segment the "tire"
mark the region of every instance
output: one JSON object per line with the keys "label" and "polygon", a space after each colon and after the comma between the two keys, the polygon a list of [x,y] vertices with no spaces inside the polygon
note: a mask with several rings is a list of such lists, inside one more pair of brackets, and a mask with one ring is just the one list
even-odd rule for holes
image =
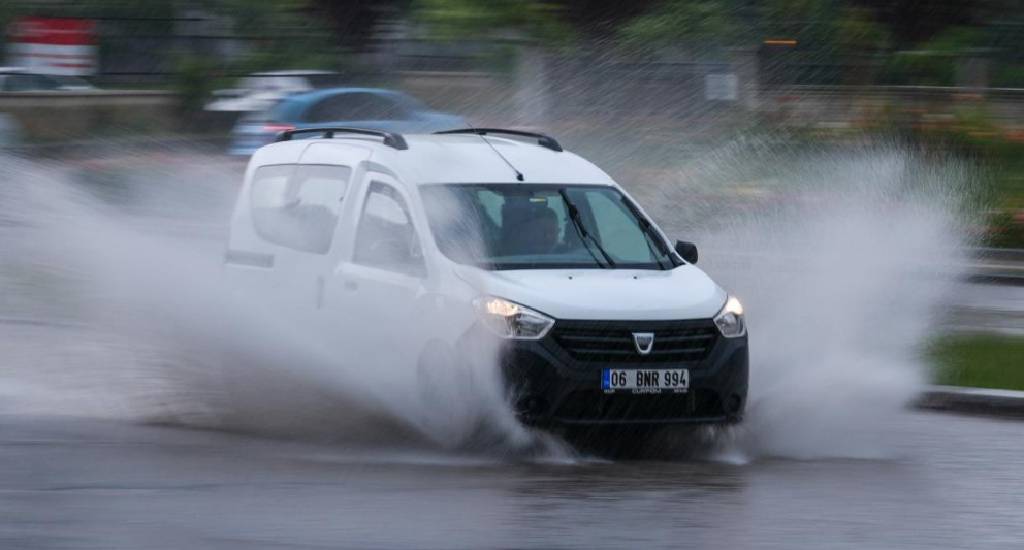
{"label": "tire", "polygon": [[450,345],[434,340],[426,345],[417,362],[417,393],[419,397],[419,427],[428,437],[444,447],[461,447],[478,431],[483,414],[482,404],[475,390],[474,373],[468,361],[458,355]]}

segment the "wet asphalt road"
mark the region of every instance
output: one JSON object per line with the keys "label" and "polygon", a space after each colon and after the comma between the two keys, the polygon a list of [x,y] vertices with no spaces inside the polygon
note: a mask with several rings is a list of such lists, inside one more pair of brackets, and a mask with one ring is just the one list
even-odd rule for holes
{"label": "wet asphalt road", "polygon": [[556,463],[509,461],[493,457],[450,455],[410,449],[362,449],[256,439],[222,433],[63,418],[0,417],[0,548],[240,548],[810,548],[1020,548],[1024,541],[1024,425],[1016,422],[907,412],[886,429],[900,435],[880,460],[807,460],[759,459],[748,462],[683,461],[679,462],[578,460]]}

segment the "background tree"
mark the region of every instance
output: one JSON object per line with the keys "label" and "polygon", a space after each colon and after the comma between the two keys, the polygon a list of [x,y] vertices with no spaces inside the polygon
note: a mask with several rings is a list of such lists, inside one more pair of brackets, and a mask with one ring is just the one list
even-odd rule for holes
{"label": "background tree", "polygon": [[619,33],[620,42],[631,51],[649,54],[666,47],[684,45],[692,49],[713,49],[737,44],[750,38],[744,36],[748,26],[740,15],[740,6],[733,0],[667,0],[653,6],[624,25]]}
{"label": "background tree", "polygon": [[524,38],[548,45],[565,45],[572,40],[575,31],[564,21],[562,8],[557,3],[535,0],[419,0],[413,4],[413,18],[425,26],[431,38],[448,41],[472,39],[492,39],[496,37],[515,38]]}

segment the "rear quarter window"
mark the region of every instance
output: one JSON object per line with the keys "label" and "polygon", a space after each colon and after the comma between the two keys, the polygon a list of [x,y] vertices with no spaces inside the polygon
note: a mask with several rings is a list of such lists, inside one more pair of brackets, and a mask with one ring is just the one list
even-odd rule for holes
{"label": "rear quarter window", "polygon": [[321,254],[329,251],[352,170],[345,166],[323,165],[299,165],[286,164],[259,167],[254,174],[250,190],[250,205],[255,232],[262,238],[271,243],[300,251]]}

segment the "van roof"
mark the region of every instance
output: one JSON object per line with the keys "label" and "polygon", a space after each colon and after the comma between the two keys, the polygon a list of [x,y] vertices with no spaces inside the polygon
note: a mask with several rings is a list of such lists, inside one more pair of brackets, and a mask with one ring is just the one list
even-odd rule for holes
{"label": "van roof", "polygon": [[[415,185],[445,183],[517,183],[614,184],[612,178],[594,164],[568,151],[557,152],[532,142],[489,135],[485,137],[471,134],[438,135],[434,134],[403,134],[409,148],[398,150],[383,144],[381,138],[370,136],[345,135],[343,139],[331,138],[296,139],[269,144],[256,152],[252,158],[255,166],[296,162],[304,151],[314,143],[321,152],[324,146],[335,148],[341,153],[361,149],[367,152],[369,161],[383,166],[392,171],[404,182]],[[523,181],[517,181],[516,171],[523,173]]]}

